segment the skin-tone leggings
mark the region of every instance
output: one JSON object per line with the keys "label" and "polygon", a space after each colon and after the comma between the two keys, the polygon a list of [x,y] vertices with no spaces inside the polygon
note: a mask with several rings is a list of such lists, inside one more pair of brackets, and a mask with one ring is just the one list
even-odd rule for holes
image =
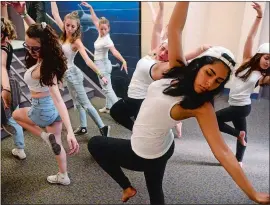
{"label": "skin-tone leggings", "polygon": [[158,158],[152,159],[146,159],[139,156],[135,154],[131,147],[131,141],[126,139],[111,138],[99,136],[95,136],[89,140],[88,149],[92,156],[105,172],[107,172],[120,186],[124,190],[131,186],[129,179],[125,175],[121,168],[122,167],[131,170],[144,172],[147,187],[150,199],[150,203],[153,205],[160,205],[165,204],[162,183],[165,170],[168,159],[171,157],[174,151],[174,141],[168,151],[162,156]]}

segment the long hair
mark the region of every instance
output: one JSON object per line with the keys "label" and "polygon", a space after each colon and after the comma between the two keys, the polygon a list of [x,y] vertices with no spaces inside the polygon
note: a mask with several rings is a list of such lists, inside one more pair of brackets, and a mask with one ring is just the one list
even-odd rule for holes
{"label": "long hair", "polygon": [[[48,25],[43,29],[41,24],[37,23],[33,24],[27,29],[26,34],[29,38],[33,38],[38,40],[41,44],[41,48],[39,52],[40,57],[42,60],[40,71],[40,84],[43,85],[50,86],[54,85],[53,80],[56,75],[58,81],[62,82],[63,76],[66,70],[67,70],[66,59],[61,47],[58,36],[54,30]],[[25,58],[26,63],[26,67],[29,68],[37,63],[37,59],[34,59],[27,50]]]}
{"label": "long hair", "polygon": [[67,19],[76,20],[77,24],[77,30],[72,34],[71,38],[70,43],[73,43],[77,40],[75,39],[80,39],[82,34],[81,33],[81,26],[78,13],[75,11],[72,12],[68,14],[64,17],[64,26],[63,31],[64,31],[60,39],[61,39],[62,42],[65,42],[67,38],[67,36],[65,28],[65,20]]}
{"label": "long hair", "polygon": [[1,34],[3,34],[3,37],[1,38],[1,42],[5,41],[6,37],[7,38],[10,40],[16,39],[17,37],[16,32],[14,28],[14,26],[11,21],[3,17],[1,17]]}
{"label": "long hair", "polygon": [[[203,57],[195,59],[186,66],[179,67],[175,67],[169,70],[168,72],[164,73],[164,78],[174,78],[178,82],[171,85],[163,91],[164,94],[172,96],[183,96],[183,100],[179,104],[185,109],[195,109],[201,106],[206,102],[210,102],[217,95],[223,90],[226,83],[229,80],[231,72],[231,70],[228,66],[229,73],[225,80],[214,90],[203,93],[197,93],[194,89],[194,82],[199,71],[204,65],[211,64],[222,61],[216,58],[208,56],[203,56]],[[236,63],[231,59],[234,64]]]}
{"label": "long hair", "polygon": [[[253,71],[260,69],[260,61],[261,57],[265,54],[258,53],[256,54],[248,61],[243,64],[236,70],[235,75],[235,76],[240,78],[244,81],[246,81],[249,77]],[[248,70],[244,73],[246,74],[244,74],[240,76],[239,74],[243,71],[246,70]]]}

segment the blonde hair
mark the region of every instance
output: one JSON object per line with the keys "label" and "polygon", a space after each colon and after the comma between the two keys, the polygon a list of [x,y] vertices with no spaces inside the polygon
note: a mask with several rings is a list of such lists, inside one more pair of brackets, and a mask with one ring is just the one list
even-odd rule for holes
{"label": "blonde hair", "polygon": [[110,23],[109,20],[104,17],[101,17],[99,20],[99,25],[103,24],[107,24],[108,26],[109,27],[110,27]]}
{"label": "blonde hair", "polygon": [[1,41],[3,40],[7,37],[9,40],[13,40],[17,38],[16,32],[13,24],[11,21],[3,17],[1,17],[1,34],[3,34],[3,39],[1,37]]}
{"label": "blonde hair", "polygon": [[[74,43],[76,39],[82,38],[81,37],[81,26],[79,18],[78,12],[74,11],[68,14],[64,17],[64,27],[65,25],[65,20],[67,19],[76,20],[78,28],[77,29],[72,35],[71,42],[69,43]],[[66,34],[65,28],[63,28],[63,32],[64,31],[62,36],[61,37],[61,41],[64,42],[65,42],[67,37]]]}

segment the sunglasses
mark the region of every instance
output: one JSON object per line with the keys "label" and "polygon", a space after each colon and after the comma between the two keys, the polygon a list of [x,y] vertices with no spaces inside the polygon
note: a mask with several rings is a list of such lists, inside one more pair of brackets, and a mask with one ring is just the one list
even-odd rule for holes
{"label": "sunglasses", "polygon": [[24,41],[23,46],[27,51],[33,52],[31,53],[36,53],[40,51],[41,47],[35,46],[28,46]]}

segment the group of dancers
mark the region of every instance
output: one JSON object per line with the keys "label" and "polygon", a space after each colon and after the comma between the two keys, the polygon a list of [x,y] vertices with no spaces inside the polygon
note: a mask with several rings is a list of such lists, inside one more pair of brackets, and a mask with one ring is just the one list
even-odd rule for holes
{"label": "group of dancers", "polygon": [[[138,193],[123,172],[121,168],[144,172],[147,187],[151,204],[165,204],[162,183],[165,170],[167,163],[174,151],[174,135],[171,129],[176,128],[178,136],[181,136],[182,121],[188,118],[195,117],[215,157],[249,198],[254,201],[262,204],[270,202],[269,194],[256,192],[242,170],[242,162],[247,143],[247,131],[246,118],[251,110],[251,101],[250,96],[256,86],[270,85],[269,69],[270,65],[269,43],[262,44],[258,49],[255,55],[252,54],[253,41],[263,16],[261,6],[257,3],[252,4],[257,14],[244,46],[243,61],[237,69],[233,52],[221,46],[203,45],[189,53],[184,53],[182,37],[188,12],[189,2],[176,2],[168,25],[163,27],[164,3],[160,1],[157,15],[152,7],[154,27],[152,32],[151,51],[138,61],[128,89],[128,97],[119,100],[112,89],[111,80],[112,65],[108,57],[109,49],[114,56],[122,62],[122,67],[127,73],[127,63],[115,47],[110,35],[110,21],[104,17],[98,18],[92,6],[86,2],[80,3],[90,10],[92,20],[98,31],[98,37],[94,44],[94,62],[88,57],[81,39],[80,21],[77,12],[68,13],[62,21],[55,1],[51,3],[52,14],[62,33],[60,40],[54,30],[44,22],[36,23],[26,12],[24,2],[6,2],[19,13],[29,27],[26,32],[24,46],[26,50],[25,58],[27,70],[24,76],[24,80],[28,85],[31,95],[31,107],[19,108],[19,100],[20,88],[10,72],[13,50],[10,41],[16,37],[12,23],[6,18],[1,17],[2,83],[2,107],[6,117],[2,119],[3,128],[8,125],[14,127],[13,136],[16,147],[12,151],[12,155],[25,160],[23,128],[35,135],[41,137],[49,146],[55,155],[59,170],[57,174],[46,177],[48,182],[66,185],[70,184],[67,168],[66,152],[62,145],[61,136],[63,122],[66,128],[70,155],[79,152],[79,144],[76,139],[75,135],[87,134],[87,113],[99,128],[101,136],[91,137],[88,143],[88,149],[90,153],[103,170],[109,174],[119,185],[123,190],[122,201],[125,202]],[[108,113],[117,122],[133,132],[130,139],[122,139],[110,137],[110,126],[104,124],[100,116],[87,97],[83,83],[83,75],[81,71],[73,62],[78,50],[88,66],[98,75],[102,89],[106,97],[106,104],[99,112]],[[59,91],[59,87],[65,80],[67,87],[80,116],[80,125],[74,132],[72,127],[67,109]],[[234,86],[230,89],[229,100],[229,107],[215,112],[213,104],[214,97],[220,93],[230,78]],[[236,157],[224,141],[220,131],[233,135],[237,138]],[[233,122],[234,128],[228,125],[229,120]]]}

